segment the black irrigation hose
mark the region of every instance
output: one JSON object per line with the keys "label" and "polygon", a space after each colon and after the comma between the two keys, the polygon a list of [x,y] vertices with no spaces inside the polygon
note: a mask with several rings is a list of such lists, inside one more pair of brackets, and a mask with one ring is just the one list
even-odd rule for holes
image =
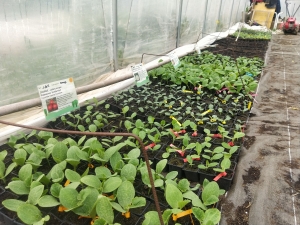
{"label": "black irrigation hose", "polygon": [[46,131],[55,133],[68,134],[94,136],[119,136],[134,137],[139,143],[141,147],[144,156],[149,177],[153,195],[156,208],[159,217],[160,223],[162,225],[164,225],[160,208],[156,191],[154,184],[154,180],[153,179],[148,156],[144,145],[141,139],[136,135],[132,133],[123,133],[103,132],[87,132],[60,130],[51,129],[47,128],[43,128],[31,126],[23,125],[0,120],[0,123],[8,125],[20,127],[28,129],[35,130]]}

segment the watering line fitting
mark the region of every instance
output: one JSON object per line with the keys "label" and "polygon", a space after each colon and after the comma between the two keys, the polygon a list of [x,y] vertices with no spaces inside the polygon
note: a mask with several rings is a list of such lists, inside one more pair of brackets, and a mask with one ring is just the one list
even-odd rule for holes
{"label": "watering line fitting", "polygon": [[46,131],[54,133],[67,134],[71,134],[83,136],[85,135],[90,136],[95,136],[99,137],[104,136],[119,136],[132,137],[136,139],[139,143],[145,160],[148,173],[152,191],[156,208],[159,218],[161,225],[164,225],[161,212],[157,195],[151,170],[148,156],[144,145],[141,139],[136,135],[132,133],[123,133],[103,132],[85,132],[75,131],[63,130],[59,130],[29,126],[13,123],[1,120],[0,119],[0,123],[8,125],[20,127],[32,130]]}

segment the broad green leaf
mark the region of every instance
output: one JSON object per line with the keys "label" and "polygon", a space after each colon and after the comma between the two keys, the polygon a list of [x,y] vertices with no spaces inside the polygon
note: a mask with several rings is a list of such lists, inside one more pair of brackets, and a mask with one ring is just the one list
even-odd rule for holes
{"label": "broad green leaf", "polygon": [[159,216],[158,218],[158,213],[155,211],[150,211],[145,214],[145,219],[142,224],[143,225],[157,225],[155,224],[159,225],[160,223]]}
{"label": "broad green leaf", "polygon": [[77,201],[78,192],[74,189],[70,188],[66,187],[68,188],[61,188],[59,195],[59,200],[61,204],[65,207],[70,210],[75,208],[78,207],[78,199]]}
{"label": "broad green leaf", "polygon": [[165,178],[168,180],[175,179],[177,177],[178,173],[178,171],[172,171],[168,173]]}
{"label": "broad green leaf", "polygon": [[115,146],[113,146],[107,149],[104,154],[104,159],[107,163],[109,160],[115,152],[119,151],[119,150],[127,144],[124,143],[120,143]]}
{"label": "broad green leaf", "polygon": [[111,176],[111,172],[110,171],[107,167],[103,166],[99,166],[101,167],[97,167],[95,170],[95,173],[98,178],[101,179],[106,179],[110,177]]}
{"label": "broad green leaf", "polygon": [[65,173],[66,178],[72,182],[80,182],[81,176],[76,172],[72,170],[68,169],[67,170],[66,168]]}
{"label": "broad green leaf", "polygon": [[112,207],[116,210],[120,212],[124,213],[127,211],[123,209],[119,204],[115,202],[111,202]]}
{"label": "broad green leaf", "polygon": [[105,220],[108,224],[112,224],[114,219],[114,213],[112,207],[108,198],[103,196],[103,197],[100,198],[97,203],[96,208],[97,215],[101,218]]}
{"label": "broad green leaf", "polygon": [[157,163],[156,168],[156,173],[161,174],[164,168],[166,167],[167,163],[167,159],[162,159],[164,160],[161,160]]}
{"label": "broad green leaf", "polygon": [[25,223],[26,224],[33,224],[39,222],[42,218],[42,214],[40,210],[35,206],[27,203],[20,205],[17,210],[17,214],[21,221]]}
{"label": "broad green leaf", "polygon": [[211,182],[209,182],[204,188],[201,195],[203,202],[206,205],[208,205],[216,203],[218,201],[219,193],[219,187],[217,183],[213,181]]}
{"label": "broad green leaf", "polygon": [[4,178],[5,170],[6,169],[5,164],[3,161],[0,161],[0,179]]}
{"label": "broad green leaf", "polygon": [[166,187],[165,196],[166,194],[166,199],[169,205],[174,209],[178,208],[178,203],[182,201],[183,201],[183,199],[182,192],[175,186],[171,184],[167,184]]}
{"label": "broad green leaf", "polygon": [[5,177],[13,171],[13,169],[18,165],[14,162],[10,164],[7,168],[5,172]]}
{"label": "broad green leaf", "polygon": [[25,204],[25,202],[19,200],[13,199],[7,199],[2,202],[2,203],[4,207],[12,211],[17,212],[18,207],[22,205],[23,204]]}
{"label": "broad green leaf", "polygon": [[105,181],[103,185],[103,192],[105,193],[109,193],[117,189],[122,183],[122,182],[121,178],[117,177],[111,177]]}
{"label": "broad green leaf", "polygon": [[202,221],[204,220],[204,211],[199,208],[195,207],[192,207],[192,211],[194,215],[197,219],[197,220],[201,222],[202,225]]}
{"label": "broad green leaf", "polygon": [[125,180],[133,181],[135,180],[136,174],[136,167],[134,165],[130,164],[127,164],[122,168],[121,173],[121,177],[127,179]]}
{"label": "broad green leaf", "polygon": [[53,207],[61,204],[59,203],[61,202],[57,201],[57,199],[50,195],[46,195],[42,196],[39,200],[38,198],[38,205],[41,207]]}
{"label": "broad green leaf", "polygon": [[58,198],[59,196],[60,190],[62,189],[62,185],[57,183],[55,183],[51,185],[50,192],[54,197]]}
{"label": "broad green leaf", "polygon": [[23,166],[20,169],[18,174],[20,179],[23,181],[24,181],[29,178],[32,174],[32,166],[31,164],[27,164]]}
{"label": "broad green leaf", "polygon": [[99,189],[101,185],[101,183],[98,177],[94,175],[87,175],[83,177],[82,177],[80,181],[88,186],[93,187],[97,189]]}
{"label": "broad green leaf", "polygon": [[7,155],[7,150],[4,150],[0,152],[0,161],[4,161],[4,160]]}
{"label": "broad green leaf", "polygon": [[63,142],[59,142],[55,144],[52,151],[52,156],[55,162],[58,163],[59,163],[63,161],[67,158],[68,147]]}
{"label": "broad green leaf", "polygon": [[8,188],[13,192],[19,195],[28,195],[30,190],[30,188],[26,186],[24,182],[20,180],[16,180],[18,181],[12,181],[8,184]]}
{"label": "broad green leaf", "polygon": [[218,224],[221,218],[221,214],[220,211],[216,208],[213,208],[206,210],[204,216],[203,224],[208,224],[209,221],[213,222],[210,224]]}
{"label": "broad green leaf", "polygon": [[28,203],[33,204],[31,205],[36,205],[39,199],[42,195],[44,190],[44,186],[42,185],[38,185],[40,186],[37,186],[31,189],[28,196]]}
{"label": "broad green leaf", "polygon": [[56,164],[51,170],[51,177],[52,181],[56,183],[57,181],[57,183],[61,182],[64,178],[64,174],[62,168],[58,165],[60,164]]}
{"label": "broad green leaf", "polygon": [[127,158],[131,159],[136,158],[138,158],[139,157],[141,153],[140,149],[136,148],[132,149],[127,155]]}
{"label": "broad green leaf", "polygon": [[188,199],[192,200],[192,205],[196,207],[198,207],[204,210],[206,210],[207,209],[205,205],[202,202],[198,196],[192,191],[188,191],[184,193],[183,192],[183,197]]}
{"label": "broad green leaf", "polygon": [[185,192],[189,190],[190,188],[190,182],[186,179],[182,179],[178,182],[178,186],[177,187],[182,191],[180,192]]}
{"label": "broad green leaf", "polygon": [[134,197],[133,201],[132,199],[132,204],[130,208],[135,208],[142,207],[146,205],[146,199],[143,197]]}
{"label": "broad green leaf", "polygon": [[80,206],[77,208],[76,208],[73,210],[76,214],[84,216],[89,216],[91,213],[95,208],[99,193],[96,189],[91,187],[88,187],[84,189],[79,193],[78,199],[80,199],[80,203],[79,201]]}
{"label": "broad green leaf", "polygon": [[120,186],[117,191],[117,195],[118,203],[126,210],[129,208],[135,195],[135,190],[132,183],[129,181],[124,181]]}

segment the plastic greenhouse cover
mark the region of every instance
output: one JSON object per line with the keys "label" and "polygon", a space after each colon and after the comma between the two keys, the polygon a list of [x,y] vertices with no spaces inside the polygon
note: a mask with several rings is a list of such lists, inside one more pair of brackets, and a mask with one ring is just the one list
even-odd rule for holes
{"label": "plastic greenhouse cover", "polygon": [[111,0],[96,1],[86,0],[34,0],[30,1],[22,0],[10,0],[8,1],[2,1],[0,9],[0,75],[1,79],[0,100],[0,106],[12,103],[12,102],[38,97],[37,90],[37,85],[70,77],[74,78],[76,86],[80,86],[90,83],[96,79],[99,75],[111,70],[111,57],[110,53],[111,39],[110,35],[111,13]]}

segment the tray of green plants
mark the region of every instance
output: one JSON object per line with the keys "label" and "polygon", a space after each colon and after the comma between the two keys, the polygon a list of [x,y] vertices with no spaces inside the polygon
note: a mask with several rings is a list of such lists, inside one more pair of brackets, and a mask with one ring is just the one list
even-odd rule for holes
{"label": "tray of green plants", "polygon": [[240,32],[238,31],[237,31],[231,36],[238,37],[241,39],[259,40],[270,40],[272,36],[272,32],[270,31],[265,32],[263,31],[249,30],[251,29],[242,28]]}
{"label": "tray of green plants", "polygon": [[[149,72],[152,83],[139,87],[134,87],[116,94],[110,98],[100,101],[93,99],[79,110],[63,116],[49,124],[52,128],[70,130],[92,132],[126,132],[135,134],[142,140],[151,163],[152,173],[165,224],[218,224],[221,215],[217,207],[220,195],[230,188],[234,175],[244,137],[244,129],[252,104],[252,96],[257,86],[258,79],[263,63],[260,59],[239,58],[235,61],[228,57],[204,52],[200,55],[190,55],[182,58],[180,67],[176,70],[169,63]],[[6,145],[0,147],[0,174],[1,186],[0,199],[2,203],[0,210],[0,218],[8,224],[91,224],[160,224],[154,205],[150,182],[140,144],[133,137],[97,137],[77,135],[62,136],[55,133],[40,131],[33,131],[27,135],[21,134],[10,138]]]}

